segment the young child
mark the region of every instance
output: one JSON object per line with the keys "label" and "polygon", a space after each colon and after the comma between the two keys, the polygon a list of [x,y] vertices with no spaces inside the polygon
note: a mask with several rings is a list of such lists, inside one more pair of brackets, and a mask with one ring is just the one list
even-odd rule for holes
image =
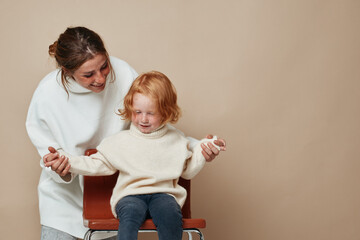
{"label": "young child", "polygon": [[[208,142],[213,142],[216,137],[212,139],[203,139],[194,147],[193,151],[189,151],[189,140],[178,130],[167,124],[177,122],[180,115],[180,110],[177,104],[176,90],[168,78],[162,73],[153,71],[140,75],[133,83],[124,100],[124,109],[119,110],[119,114],[123,119],[131,121],[130,129],[122,131],[117,134],[104,139],[97,148],[97,153],[90,156],[72,156],[60,150],[59,153],[70,168],[70,172],[85,175],[112,175],[119,170],[119,175],[110,202],[113,214],[119,219],[118,239],[132,240],[137,238],[138,231],[145,219],[151,217],[157,227],[159,240],[182,240],[182,220],[181,207],[184,203],[187,194],[185,189],[178,185],[178,178],[191,179],[200,171],[206,162],[202,152],[201,143]],[[43,159],[46,166],[50,166],[60,160],[60,156],[51,161],[47,159],[48,154]],[[214,144],[219,151],[223,149]]]}

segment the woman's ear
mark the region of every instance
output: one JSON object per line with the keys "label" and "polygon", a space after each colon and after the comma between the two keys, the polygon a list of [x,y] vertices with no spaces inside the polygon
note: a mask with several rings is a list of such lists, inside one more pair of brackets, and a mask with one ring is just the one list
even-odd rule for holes
{"label": "woman's ear", "polygon": [[63,74],[67,77],[74,79],[72,73],[70,71],[63,67],[61,67],[62,71]]}

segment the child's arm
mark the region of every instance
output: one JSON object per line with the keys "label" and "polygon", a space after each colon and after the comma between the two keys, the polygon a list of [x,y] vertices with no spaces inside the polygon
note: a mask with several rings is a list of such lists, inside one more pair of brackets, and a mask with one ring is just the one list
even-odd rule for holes
{"label": "child's arm", "polygon": [[[225,139],[219,138],[216,140],[212,142],[214,143],[203,144],[202,147],[203,150],[202,153],[205,158],[207,162],[211,162],[213,160],[219,155],[220,151],[226,151],[226,143]],[[200,141],[194,138],[189,136],[185,136],[185,134],[179,130],[178,129],[176,130],[189,140],[189,151],[193,151]],[[208,139],[212,139],[213,135],[210,134],[205,137]],[[169,128],[171,128],[176,129],[171,125],[169,123]]]}
{"label": "child's arm", "polygon": [[68,174],[70,169],[70,164],[68,163],[68,159],[64,157],[60,157],[59,153],[52,147],[48,147],[49,153],[43,156],[43,162],[45,167],[50,167],[54,171],[66,181],[70,181],[72,177]]}
{"label": "child's arm", "polygon": [[74,177],[74,175],[73,174],[69,172],[70,166],[69,162],[68,164],[68,159],[61,157],[60,156],[56,150],[52,147],[48,147],[49,153],[43,156],[43,166],[46,167],[54,172],[60,177],[61,177],[63,181],[67,182],[71,182]]}
{"label": "child's arm", "polygon": [[[115,173],[117,169],[113,167],[109,161],[99,152],[90,156],[73,156],[61,150],[57,151],[59,152],[54,153],[50,153],[44,156],[44,163],[46,167],[52,167],[52,169],[56,169],[56,166],[63,164],[68,171],[79,174],[84,175],[94,176],[101,175],[111,175]],[[57,174],[62,174],[61,172]]]}
{"label": "child's arm", "polygon": [[[200,141],[199,142],[194,148],[191,157],[186,161],[184,169],[182,174],[181,177],[186,179],[190,179],[194,177],[194,176],[198,174],[205,164],[206,160],[202,152],[204,151],[202,147],[203,144],[211,144],[218,139],[215,135],[212,139],[205,138]],[[215,147],[217,151],[220,151],[220,147],[213,143],[214,149]]]}

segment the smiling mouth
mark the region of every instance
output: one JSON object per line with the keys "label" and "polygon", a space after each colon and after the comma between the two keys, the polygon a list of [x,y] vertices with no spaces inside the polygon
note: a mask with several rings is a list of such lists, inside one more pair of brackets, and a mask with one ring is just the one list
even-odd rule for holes
{"label": "smiling mouth", "polygon": [[97,85],[91,84],[92,87],[97,87],[95,88],[103,87],[104,86],[104,82],[103,84]]}

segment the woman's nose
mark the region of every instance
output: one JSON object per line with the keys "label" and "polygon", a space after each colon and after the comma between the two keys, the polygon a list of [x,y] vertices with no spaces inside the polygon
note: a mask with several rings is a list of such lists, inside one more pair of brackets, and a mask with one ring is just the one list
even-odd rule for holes
{"label": "woman's nose", "polygon": [[101,72],[99,72],[96,77],[95,82],[101,84],[105,82],[106,80],[106,76]]}

